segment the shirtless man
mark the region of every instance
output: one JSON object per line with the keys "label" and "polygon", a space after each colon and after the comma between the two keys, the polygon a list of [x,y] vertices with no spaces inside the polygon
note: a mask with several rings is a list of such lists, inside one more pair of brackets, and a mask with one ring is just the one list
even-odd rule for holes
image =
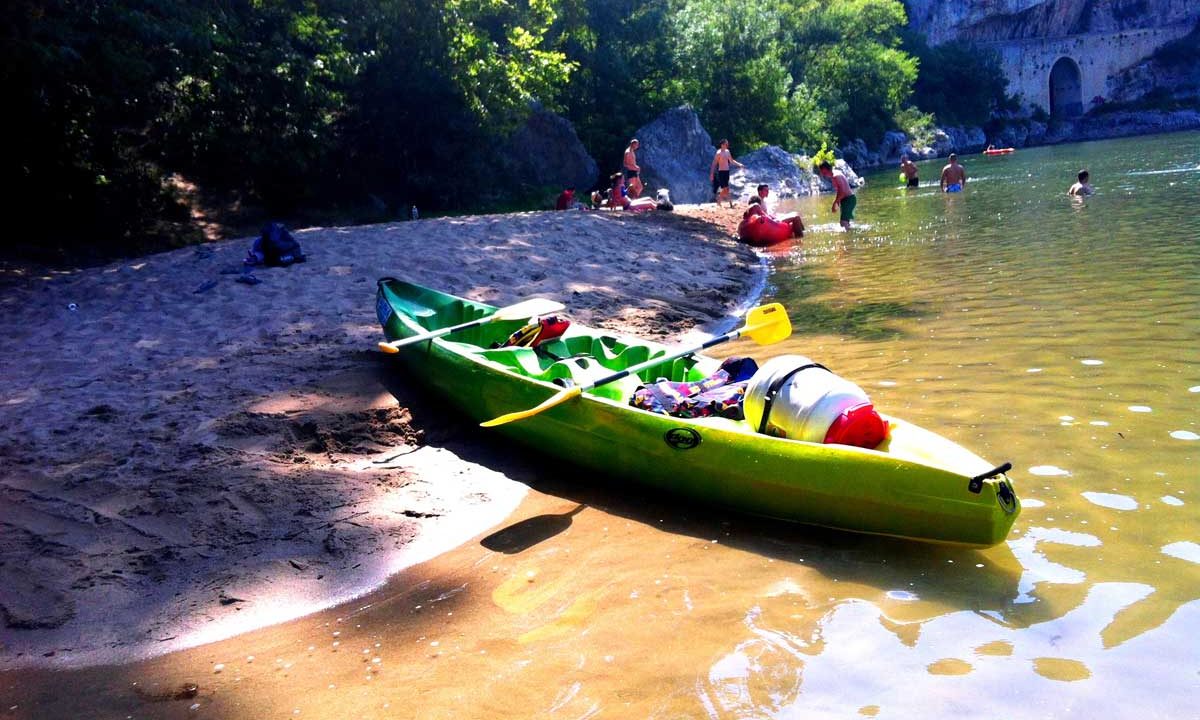
{"label": "shirtless man", "polygon": [[1095,189],[1090,184],[1090,173],[1086,170],[1081,170],[1077,175],[1077,182],[1070,187],[1068,191],[1068,196],[1076,196],[1080,197],[1093,195]]}
{"label": "shirtless man", "polygon": [[918,169],[916,165],[911,161],[907,155],[902,155],[900,165],[900,169],[906,180],[906,187],[912,188],[919,186]]}
{"label": "shirtless man", "polygon": [[722,199],[728,201],[731,208],[733,207],[732,201],[729,196],[729,176],[731,164],[744,168],[743,164],[734,159],[729,149],[729,143],[728,139],[722,139],[710,167],[710,179],[713,188],[714,200],[719,204]]}
{"label": "shirtless man", "polygon": [[819,166],[819,174],[832,182],[835,193],[835,198],[831,208],[831,212],[838,212],[840,206],[840,225],[846,232],[850,230],[857,202],[857,198],[844,174],[840,173],[835,174],[831,165],[827,162],[822,162]]}
{"label": "shirtless man", "polygon": [[638,139],[632,139],[629,144],[624,153],[622,171],[624,179],[628,186],[628,196],[634,199],[640,197],[643,189],[643,185],[640,179],[640,167],[637,163],[636,152],[640,145]]}
{"label": "shirtless man", "polygon": [[954,152],[949,155],[949,163],[943,169],[941,175],[940,184],[942,191],[948,193],[961,192],[964,188],[967,178],[964,166],[958,165],[957,156]]}

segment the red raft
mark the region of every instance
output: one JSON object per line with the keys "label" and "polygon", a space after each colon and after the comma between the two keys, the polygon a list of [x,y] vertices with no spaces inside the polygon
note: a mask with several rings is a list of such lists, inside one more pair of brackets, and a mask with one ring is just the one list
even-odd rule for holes
{"label": "red raft", "polygon": [[762,247],[777,244],[793,237],[793,227],[791,222],[772,219],[760,214],[752,214],[742,220],[738,227],[738,235],[741,241],[749,245]]}
{"label": "red raft", "polygon": [[1015,153],[1015,149],[1010,147],[1008,148],[995,148],[989,147],[983,151],[983,154],[988,155],[1000,155]]}

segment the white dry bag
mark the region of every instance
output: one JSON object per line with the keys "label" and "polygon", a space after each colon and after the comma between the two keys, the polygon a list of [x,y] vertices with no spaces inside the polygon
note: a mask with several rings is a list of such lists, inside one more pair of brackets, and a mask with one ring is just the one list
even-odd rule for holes
{"label": "white dry bag", "polygon": [[798,355],[784,355],[773,358],[762,366],[749,382],[743,405],[746,420],[759,432],[774,436],[817,443],[836,443],[871,448],[878,446],[887,435],[887,424],[876,411],[864,391],[857,385],[838,376],[806,357]]}

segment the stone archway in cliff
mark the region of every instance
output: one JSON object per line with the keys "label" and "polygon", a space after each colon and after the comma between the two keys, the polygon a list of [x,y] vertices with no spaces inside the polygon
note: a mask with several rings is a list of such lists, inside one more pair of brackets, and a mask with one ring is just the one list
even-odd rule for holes
{"label": "stone archway in cliff", "polygon": [[1082,84],[1080,67],[1073,59],[1064,56],[1058,59],[1052,67],[1049,78],[1050,111],[1052,115],[1072,117],[1083,114]]}

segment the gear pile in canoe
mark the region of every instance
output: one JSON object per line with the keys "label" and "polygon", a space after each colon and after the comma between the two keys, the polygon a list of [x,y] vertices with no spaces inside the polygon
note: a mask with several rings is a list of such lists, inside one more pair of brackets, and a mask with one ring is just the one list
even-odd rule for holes
{"label": "gear pile in canoe", "polygon": [[[940,435],[876,411],[859,387],[801,356],[782,356],[764,364],[730,363],[701,355],[701,350],[741,336],[765,346],[789,337],[791,330],[784,308],[776,303],[751,309],[742,327],[693,347],[678,348],[563,321],[560,302],[536,298],[501,309],[387,277],[378,282],[376,313],[388,340],[379,344],[405,366],[406,376],[434,390],[465,415],[535,450],[605,475],[615,474],[696,501],[741,512],[850,531],[986,548],[1004,541],[1021,509],[1006,473],[1012,465],[995,466]],[[556,314],[554,323],[540,322],[536,315]],[[553,326],[553,332],[535,332],[532,328]]]}

